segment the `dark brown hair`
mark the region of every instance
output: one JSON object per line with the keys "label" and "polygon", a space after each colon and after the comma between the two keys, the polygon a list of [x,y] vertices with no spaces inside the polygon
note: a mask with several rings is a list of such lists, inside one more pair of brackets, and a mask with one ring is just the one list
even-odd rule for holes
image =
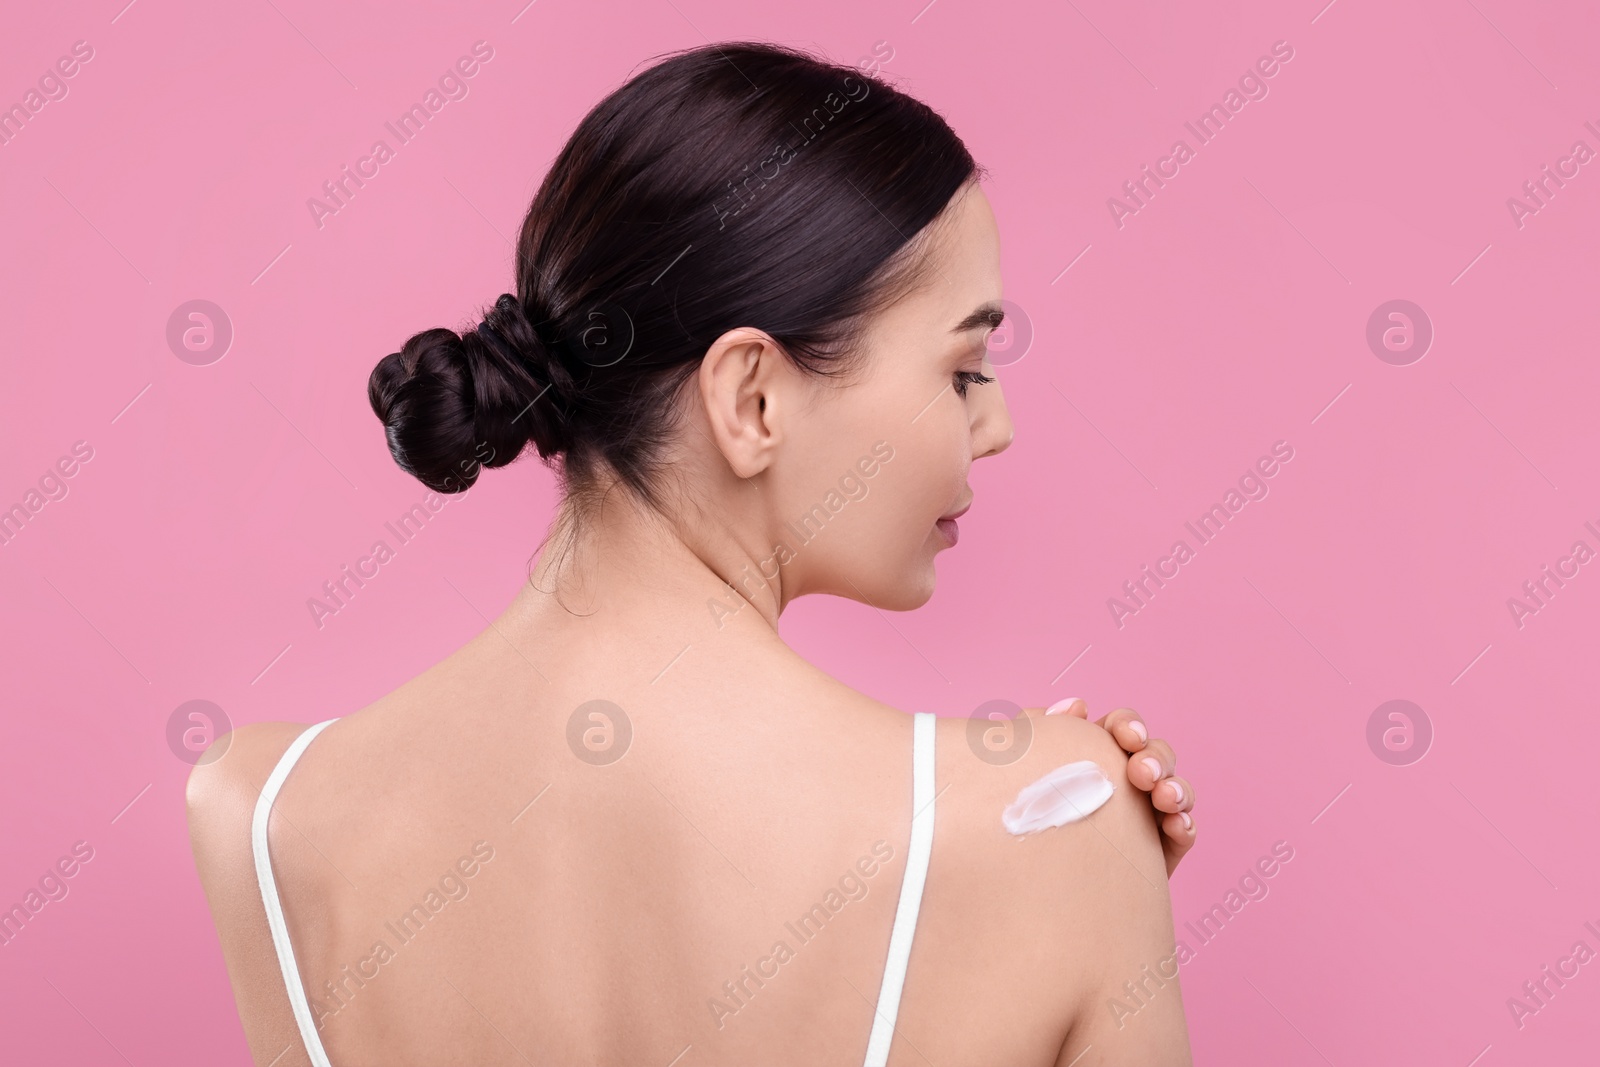
{"label": "dark brown hair", "polygon": [[678,52],[632,78],[589,111],[554,162],[523,220],[517,247],[516,293],[500,295],[476,330],[425,329],[377,364],[367,393],[399,465],[438,492],[456,492],[472,486],[480,466],[500,467],[521,455],[530,440],[548,463],[561,456],[561,476],[569,487],[589,481],[602,462],[651,505],[661,502],[661,450],[674,428],[677,395],[715,339],[741,325],[764,330],[808,373],[838,378],[852,366],[864,320],[918,281],[915,239],[980,170],[961,141],[937,112],[874,76],[789,48],[754,42],[730,42]]}

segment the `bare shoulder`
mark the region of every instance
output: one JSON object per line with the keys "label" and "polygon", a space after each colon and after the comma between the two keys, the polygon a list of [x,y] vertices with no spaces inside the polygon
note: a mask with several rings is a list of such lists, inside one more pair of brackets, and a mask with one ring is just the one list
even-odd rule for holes
{"label": "bare shoulder", "polygon": [[[1093,1064],[1188,1064],[1189,1052],[1176,974],[1171,903],[1158,827],[1147,795],[1126,780],[1127,756],[1103,727],[1062,714],[993,722],[960,718],[940,720],[937,823],[930,887],[947,887],[952,900],[967,902],[959,917],[993,955],[994,976],[1028,992],[1035,1017],[1059,1020],[1060,1063]],[[1130,1000],[1123,982],[1139,983],[1165,959],[1170,975],[1140,1000]],[[1133,1010],[1120,1014],[1109,1003],[1118,996]],[[971,901],[993,901],[999,907],[973,908]]]}
{"label": "bare shoulder", "polygon": [[[212,877],[234,874],[237,858],[251,856],[249,833],[255,805],[269,776],[290,745],[310,726],[304,723],[268,722],[243,726],[218,737],[190,772],[185,793],[191,844],[201,879],[209,887]],[[238,873],[253,872],[253,862]]]}
{"label": "bare shoulder", "polygon": [[252,809],[264,783],[293,740],[310,727],[308,723],[266,722],[242,726],[218,737],[192,769],[186,785],[186,802],[192,834],[207,829],[212,818],[225,810],[232,810],[242,802]]}
{"label": "bare shoulder", "polygon": [[246,725],[218,738],[190,774],[185,792],[191,843],[197,869],[215,924],[249,1046],[257,1064],[266,1064],[281,1054],[276,1067],[306,1063],[276,958],[256,876],[251,841],[251,823],[262,788],[290,744],[310,726],[303,723],[272,722]]}
{"label": "bare shoulder", "polygon": [[[1127,756],[1103,728],[1076,717],[1063,716],[1020,716],[1014,720],[985,720],[951,716],[939,721],[939,785],[947,790],[950,829],[960,831],[962,843],[981,848],[998,848],[1016,863],[1059,863],[1069,856],[1068,844],[1111,839],[1129,854],[1130,876],[1165,874],[1158,833],[1146,795],[1129,785],[1126,775]],[[1075,765],[1089,774],[1084,782],[1102,781],[1111,787],[1107,798],[1103,789],[1082,795],[1075,789],[1048,790],[1063,803],[1039,805],[1034,821],[1017,824],[1009,831],[1004,814],[1030,786],[1064,779],[1050,774]],[[1059,818],[1038,821],[1037,813],[1053,807],[1062,809]],[[946,823],[946,811],[940,808],[940,823]]]}

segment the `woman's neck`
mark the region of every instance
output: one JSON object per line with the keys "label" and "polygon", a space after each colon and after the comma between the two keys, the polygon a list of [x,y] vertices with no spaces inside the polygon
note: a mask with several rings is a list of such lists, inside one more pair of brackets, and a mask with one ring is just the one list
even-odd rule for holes
{"label": "woman's neck", "polygon": [[770,578],[757,563],[763,556],[736,516],[700,516],[698,521],[669,518],[645,505],[620,486],[609,491],[567,495],[561,505],[519,602],[531,620],[581,617],[604,624],[669,619],[696,632],[704,626],[719,633],[737,621],[741,629],[757,624],[776,636],[779,616],[789,598],[784,571]]}

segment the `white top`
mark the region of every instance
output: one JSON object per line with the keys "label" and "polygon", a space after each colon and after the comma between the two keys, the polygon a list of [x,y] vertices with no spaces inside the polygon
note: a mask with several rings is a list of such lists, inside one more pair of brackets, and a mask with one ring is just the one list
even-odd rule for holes
{"label": "white top", "polygon": [[[935,716],[931,713],[917,713],[913,725],[913,812],[907,863],[890,938],[884,974],[866,1052],[865,1067],[885,1067],[891,1045],[928,868],[934,827]],[[318,1034],[292,948],[268,849],[268,822],[273,804],[295,763],[318,734],[336,720],[326,720],[307,729],[288,747],[266,782],[253,813],[251,839],[258,884],[293,1015],[313,1067],[332,1067]]]}

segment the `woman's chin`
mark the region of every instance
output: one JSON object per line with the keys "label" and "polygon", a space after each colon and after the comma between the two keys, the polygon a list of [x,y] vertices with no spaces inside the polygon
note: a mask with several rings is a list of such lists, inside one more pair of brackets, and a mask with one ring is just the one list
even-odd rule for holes
{"label": "woman's chin", "polygon": [[840,595],[880,610],[901,612],[915,610],[928,602],[934,593],[937,577],[931,556],[917,562],[910,562],[892,576],[887,576],[881,571],[875,572],[869,579],[865,576],[849,576]]}

